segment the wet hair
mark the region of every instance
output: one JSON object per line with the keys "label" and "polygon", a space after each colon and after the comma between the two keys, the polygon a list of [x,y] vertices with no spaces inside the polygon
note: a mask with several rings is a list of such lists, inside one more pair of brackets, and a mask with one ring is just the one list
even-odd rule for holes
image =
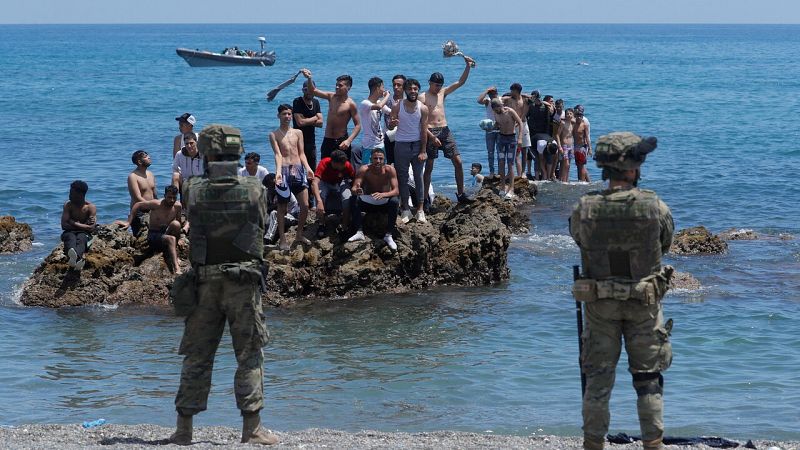
{"label": "wet hair", "polygon": [[373,77],[368,80],[368,87],[370,92],[371,92],[376,88],[384,83],[382,79],[376,76],[377,77]]}
{"label": "wet hair", "polygon": [[283,103],[285,104],[280,104],[277,109],[277,110],[279,114],[284,111],[287,110],[292,110],[292,108],[290,105]]}
{"label": "wet hair", "polygon": [[386,154],[385,149],[381,147],[377,147],[372,149],[372,154],[379,153],[383,154],[385,156]]}
{"label": "wet hair", "polygon": [[344,81],[349,85],[347,86],[352,87],[353,81],[351,76],[349,75],[340,75],[340,76],[336,78],[337,83],[340,81]]}
{"label": "wet hair", "polygon": [[514,83],[510,86],[510,90],[513,91],[522,92],[522,85],[518,83]]}
{"label": "wet hair", "polygon": [[411,86],[414,85],[420,89],[420,85],[419,81],[413,78],[409,78],[405,80],[403,88],[405,90]]}
{"label": "wet hair", "polygon": [[76,190],[74,191],[79,192],[85,195],[88,191],[88,187],[87,183],[81,180],[76,180],[71,183],[70,188],[72,190]]}
{"label": "wet hair", "polygon": [[183,136],[184,141],[188,141],[189,140],[197,142],[197,136],[192,132],[188,132],[190,133],[185,133]]}
{"label": "wet hair", "polygon": [[164,191],[164,195],[174,194],[177,196],[179,191],[177,187],[173,185],[169,185],[165,187]]}
{"label": "wet hair", "polygon": [[556,141],[552,141],[547,145],[546,149],[549,154],[556,154],[558,150],[558,145]]}
{"label": "wet hair", "polygon": [[246,160],[251,159],[255,161],[256,163],[260,162],[260,154],[256,152],[250,152],[246,154],[244,158]]}
{"label": "wet hair", "polygon": [[332,162],[337,163],[346,163],[348,159],[347,156],[344,151],[340,150],[334,150],[331,154],[330,158]]}
{"label": "wet hair", "polygon": [[557,99],[555,102],[556,105],[562,105],[563,107],[564,101],[563,99]]}
{"label": "wet hair", "polygon": [[392,78],[392,82],[393,81],[397,79],[401,79],[405,82],[407,78],[406,77],[405,75],[401,74],[397,74]]}
{"label": "wet hair", "polygon": [[146,151],[142,150],[136,150],[132,155],[131,159],[133,164],[138,166],[139,165],[139,161],[149,154]]}
{"label": "wet hair", "polygon": [[480,163],[476,162],[475,162],[471,164],[471,167],[476,168],[477,168],[479,172],[482,170],[482,165]]}

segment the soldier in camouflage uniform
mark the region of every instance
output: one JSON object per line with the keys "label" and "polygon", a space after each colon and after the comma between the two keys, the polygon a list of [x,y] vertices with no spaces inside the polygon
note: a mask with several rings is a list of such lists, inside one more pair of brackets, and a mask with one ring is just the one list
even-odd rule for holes
{"label": "soldier in camouflage uniform", "polygon": [[193,415],[205,410],[210,389],[214,358],[227,320],[238,365],[234,382],[236,400],[243,417],[242,443],[275,444],[278,437],[260,428],[260,411],[263,407],[263,347],[268,341],[259,288],[262,278],[263,241],[266,204],[265,192],[257,177],[237,177],[238,161],[243,151],[240,130],[222,125],[209,125],[200,134],[198,147],[206,163],[206,176],[186,180],[183,193],[190,225],[190,259],[193,269],[187,276],[194,277],[192,284],[196,305],[187,316],[179,353],[184,356],[180,386],[175,402],[178,414],[177,429],[170,439],[174,444],[191,445]]}
{"label": "soldier in camouflage uniform", "polygon": [[603,180],[610,179],[608,189],[587,194],[580,199],[570,218],[570,232],[581,251],[583,275],[573,286],[574,298],[585,303],[585,330],[582,337],[581,367],[586,379],[586,388],[583,398],[584,449],[602,450],[610,419],[608,405],[615,378],[615,370],[621,351],[621,341],[624,337],[629,366],[637,396],[637,406],[644,449],[663,449],[663,372],[671,365],[672,353],[669,338],[672,322],[663,323],[661,300],[669,286],[673,268],[661,265],[661,258],[668,250],[672,242],[674,227],[669,208],[651,191],[638,189],[639,169],[647,154],[656,149],[656,137],[643,139],[633,133],[621,132],[600,137],[596,147],[597,166],[603,169]]}

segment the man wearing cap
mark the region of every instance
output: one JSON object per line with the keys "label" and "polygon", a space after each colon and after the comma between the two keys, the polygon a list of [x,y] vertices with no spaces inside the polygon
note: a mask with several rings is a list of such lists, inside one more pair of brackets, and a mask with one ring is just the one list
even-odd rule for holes
{"label": "man wearing cap", "polygon": [[307,160],[312,168],[317,166],[317,152],[315,132],[315,128],[321,128],[323,125],[323,116],[321,112],[320,103],[308,89],[308,83],[306,80],[302,87],[302,95],[294,99],[292,107],[293,115],[293,128],[298,129],[303,133],[304,151]]}
{"label": "man wearing cap", "polygon": [[257,177],[237,177],[238,164],[243,150],[240,129],[225,125],[209,125],[201,131],[199,148],[206,163],[206,176],[191,178],[184,185],[187,215],[192,224],[190,231],[190,261],[193,268],[176,280],[171,295],[177,311],[178,297],[175,286],[188,287],[190,302],[181,313],[188,313],[178,353],[184,355],[180,385],[175,401],[178,414],[176,431],[170,438],[170,442],[181,445],[191,445],[193,416],[207,408],[215,355],[227,321],[237,362],[234,387],[237,406],[243,417],[241,443],[270,445],[279,442],[275,435],[261,428],[260,411],[263,407],[263,347],[268,341],[261,299],[264,222],[267,208],[264,188]]}
{"label": "man wearing cap", "polygon": [[425,165],[424,182],[425,187],[424,192],[428,192],[430,186],[435,159],[438,158],[438,152],[442,150],[446,158],[450,159],[454,166],[457,189],[457,201],[466,203],[470,200],[464,192],[464,177],[462,161],[454,138],[447,124],[445,105],[445,98],[464,84],[469,76],[471,65],[475,63],[473,59],[465,56],[465,67],[461,77],[454,83],[443,89],[444,77],[440,72],[433,73],[429,79],[429,89],[418,96],[428,109],[428,131],[427,150],[428,158]]}
{"label": "man wearing cap", "polygon": [[669,337],[672,326],[671,319],[664,325],[661,301],[669,286],[672,273],[671,266],[662,266],[661,258],[671,247],[674,227],[670,210],[654,192],[637,188],[641,165],[658,144],[654,136],[644,139],[630,132],[617,132],[602,137],[597,141],[596,159],[604,180],[609,179],[608,189],[585,194],[575,207],[569,222],[570,233],[580,249],[583,270],[582,277],[576,280],[572,290],[576,300],[585,303],[585,327],[582,339],[581,368],[586,380],[583,402],[584,449],[602,450],[610,419],[608,407],[623,337],[628,358],[628,367],[638,399],[637,406],[643,444],[646,450],[663,449],[663,373],[671,365],[672,353]]}
{"label": "man wearing cap", "polygon": [[173,158],[185,145],[184,136],[188,133],[193,133],[196,140],[199,135],[192,130],[196,122],[195,117],[189,113],[185,113],[175,118],[178,123],[180,133],[175,136],[173,144]]}

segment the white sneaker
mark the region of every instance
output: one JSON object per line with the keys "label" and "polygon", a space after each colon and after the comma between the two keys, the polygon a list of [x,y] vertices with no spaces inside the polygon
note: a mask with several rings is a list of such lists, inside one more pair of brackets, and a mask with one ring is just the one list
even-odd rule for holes
{"label": "white sneaker", "polygon": [[391,250],[395,251],[397,250],[397,246],[393,239],[392,234],[388,233],[384,236],[383,240]]}
{"label": "white sneaker", "polygon": [[426,223],[427,221],[425,214],[423,209],[420,208],[417,213],[416,216],[416,221],[420,223]]}
{"label": "white sneaker", "polygon": [[77,262],[75,265],[75,269],[79,271],[81,271],[84,267],[85,263],[85,259],[82,259],[78,261]]}
{"label": "white sneaker", "polygon": [[348,242],[354,242],[364,240],[365,238],[364,234],[362,230],[359,230],[352,236],[348,239]]}
{"label": "white sneaker", "polygon": [[77,255],[77,254],[74,248],[70,248],[68,251],[68,263],[69,267],[74,268],[76,267]]}
{"label": "white sneaker", "polygon": [[509,192],[505,194],[504,199],[507,200],[511,200],[517,197],[513,192]]}
{"label": "white sneaker", "polygon": [[410,210],[405,209],[401,212],[400,217],[402,223],[406,224],[411,220],[412,216],[412,214]]}
{"label": "white sneaker", "polygon": [[499,189],[498,194],[501,198],[505,196],[506,195],[506,191],[504,190],[500,190]]}

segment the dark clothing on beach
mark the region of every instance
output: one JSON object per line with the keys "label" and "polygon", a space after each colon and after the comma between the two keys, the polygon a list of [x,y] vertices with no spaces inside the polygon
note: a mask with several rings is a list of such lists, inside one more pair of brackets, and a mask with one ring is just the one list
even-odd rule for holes
{"label": "dark clothing on beach", "polygon": [[533,135],[537,133],[545,133],[552,136],[552,124],[550,111],[544,103],[540,103],[537,107],[533,102],[529,102],[529,110],[527,118],[530,134]]}
{"label": "dark clothing on beach", "polygon": [[76,231],[68,230],[62,232],[61,238],[64,244],[64,252],[66,255],[70,248],[74,249],[77,255],[78,260],[82,259],[87,249],[87,245],[91,238],[91,234],[83,231]]}
{"label": "dark clothing on beach", "polygon": [[[348,135],[346,133],[344,136],[335,139],[333,138],[324,137],[322,142],[321,149],[321,159],[328,157],[330,157],[332,152],[339,149],[339,145],[343,142],[348,139]],[[351,160],[352,155],[350,146],[349,146],[343,150],[346,155],[348,160]],[[312,167],[316,167],[314,164]]]}
{"label": "dark clothing on beach", "polygon": [[360,230],[362,222],[361,212],[373,212],[386,214],[388,220],[386,234],[394,234],[399,205],[399,201],[397,197],[389,197],[387,203],[380,205],[374,205],[361,200],[358,195],[351,198],[351,206],[352,224],[355,229]]}
{"label": "dark clothing on beach", "polygon": [[[300,130],[303,134],[304,142],[304,151],[310,167],[316,167],[317,158],[316,157],[316,149],[315,126],[311,125],[300,127],[293,118],[293,127]],[[300,114],[305,118],[312,118],[321,112],[320,104],[317,98],[312,98],[312,106],[310,109],[302,96],[301,96],[294,99],[293,104],[293,113]]]}

